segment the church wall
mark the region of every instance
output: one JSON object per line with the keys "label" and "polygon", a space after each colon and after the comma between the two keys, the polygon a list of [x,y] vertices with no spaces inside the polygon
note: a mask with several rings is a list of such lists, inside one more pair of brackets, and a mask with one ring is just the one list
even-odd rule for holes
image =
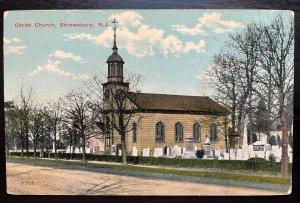
{"label": "church wall", "polygon": [[[193,133],[193,124],[197,122],[201,125],[201,141],[193,143],[198,149],[202,149],[207,135],[209,138],[210,134],[210,125],[213,123],[217,124],[218,134],[218,140],[211,143],[212,149],[215,149],[216,147],[225,148],[224,123],[224,116],[204,115],[178,114],[151,113],[143,114],[144,118],[138,123],[137,130],[137,139],[136,143],[132,143],[133,137],[133,131],[127,133],[126,138],[127,151],[130,155],[132,152],[132,147],[136,147],[140,156],[141,156],[143,148],[150,148],[150,154],[156,148],[167,146],[168,147],[173,147],[177,145],[181,147],[186,147],[185,141],[184,141],[186,137],[192,137]],[[165,130],[165,143],[155,143],[155,127],[157,122],[164,122]],[[183,125],[183,142],[175,142],[175,124],[180,121]],[[138,120],[141,114],[136,114],[129,125],[131,127],[133,122]],[[120,143],[119,135],[115,132],[114,144]]]}

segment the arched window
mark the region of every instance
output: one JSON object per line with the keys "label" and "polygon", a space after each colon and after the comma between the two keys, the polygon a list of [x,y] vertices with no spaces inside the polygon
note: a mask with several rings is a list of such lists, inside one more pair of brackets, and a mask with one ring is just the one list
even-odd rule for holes
{"label": "arched window", "polygon": [[175,141],[178,142],[182,142],[183,140],[183,125],[179,122],[175,124]]}
{"label": "arched window", "polygon": [[210,125],[210,141],[216,141],[218,137],[217,132],[217,125],[214,123]]}
{"label": "arched window", "polygon": [[115,76],[115,66],[112,62],[111,65],[111,76]]}
{"label": "arched window", "polygon": [[194,141],[197,142],[201,142],[201,128],[199,123],[195,123],[193,126],[193,133]]}
{"label": "arched window", "polygon": [[134,125],[132,126],[133,138],[132,142],[135,143],[136,143],[137,139],[137,125],[135,122],[131,125]]}
{"label": "arched window", "polygon": [[163,123],[162,122],[158,122],[156,125],[156,130],[155,139],[156,143],[164,143],[165,139],[165,128]]}

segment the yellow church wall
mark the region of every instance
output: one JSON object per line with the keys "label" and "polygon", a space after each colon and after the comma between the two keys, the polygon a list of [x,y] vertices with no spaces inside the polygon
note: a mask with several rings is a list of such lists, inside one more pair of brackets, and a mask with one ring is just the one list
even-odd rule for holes
{"label": "yellow church wall", "polygon": [[[132,148],[136,147],[140,156],[144,148],[150,148],[150,156],[154,149],[155,148],[163,147],[165,146],[169,147],[173,147],[177,145],[181,147],[186,147],[185,138],[193,136],[193,127],[194,123],[198,122],[201,127],[201,142],[195,142],[194,144],[198,149],[202,149],[207,135],[209,138],[210,134],[210,126],[213,122],[217,125],[218,135],[218,141],[212,141],[211,144],[212,149],[215,149],[216,147],[225,148],[225,143],[224,124],[225,116],[203,115],[179,114],[150,113],[145,113],[143,114],[136,114],[131,121],[129,125],[130,129],[132,127],[132,123],[135,122],[143,115],[143,118],[139,122],[137,126],[137,138],[136,143],[133,143],[133,131],[126,133],[126,145],[128,153],[131,154],[132,152]],[[155,127],[157,122],[160,122],[164,123],[165,129],[165,143],[155,143]],[[175,142],[175,124],[180,121],[183,125],[183,142]],[[114,131],[114,144],[120,143],[120,136]]]}

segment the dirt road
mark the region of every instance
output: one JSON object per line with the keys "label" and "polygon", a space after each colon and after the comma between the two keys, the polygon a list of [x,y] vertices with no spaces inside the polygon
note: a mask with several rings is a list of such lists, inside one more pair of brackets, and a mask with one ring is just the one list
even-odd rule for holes
{"label": "dirt road", "polygon": [[6,163],[7,173],[7,192],[11,194],[24,194],[47,195],[132,195],[194,195],[263,195],[278,195],[285,194],[280,192],[260,190],[254,189],[223,186],[208,184],[193,183],[167,180],[158,180],[109,174],[79,170],[65,169],[60,169],[49,167],[34,166],[30,165],[13,163]]}

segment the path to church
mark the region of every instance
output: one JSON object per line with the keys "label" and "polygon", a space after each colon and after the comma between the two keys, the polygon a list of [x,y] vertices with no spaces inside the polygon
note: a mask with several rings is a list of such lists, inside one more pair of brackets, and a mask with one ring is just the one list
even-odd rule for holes
{"label": "path to church", "polygon": [[61,169],[12,163],[7,163],[7,188],[9,193],[14,194],[42,194],[57,195],[61,194],[88,195],[265,195],[284,194],[279,192],[236,187],[222,186],[207,184],[180,182],[181,181],[158,180],[142,178],[108,174],[96,172],[92,172],[79,170]]}

